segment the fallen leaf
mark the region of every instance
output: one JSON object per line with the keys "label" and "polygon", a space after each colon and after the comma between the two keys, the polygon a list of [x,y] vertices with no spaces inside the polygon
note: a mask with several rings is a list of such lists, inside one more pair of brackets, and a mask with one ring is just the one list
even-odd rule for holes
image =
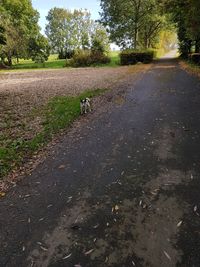
{"label": "fallen leaf", "polygon": [[163,251],[166,257],[171,261],[171,257],[169,255],[166,251]]}
{"label": "fallen leaf", "polygon": [[5,192],[0,192],[0,197],[3,197],[7,194]]}
{"label": "fallen leaf", "polygon": [[86,252],[85,251],[85,255],[87,255],[91,254],[94,250],[95,249],[92,249],[90,250]]}
{"label": "fallen leaf", "polygon": [[197,210],[197,204],[194,208],[194,212],[198,211]]}
{"label": "fallen leaf", "polygon": [[48,249],[43,246],[40,246],[40,247],[43,251],[47,251]]}
{"label": "fallen leaf", "polygon": [[135,261],[132,261],[132,265],[135,266],[137,265],[133,262]]}
{"label": "fallen leaf", "polygon": [[75,264],[77,265],[74,265],[74,267],[83,267],[79,264]]}
{"label": "fallen leaf", "polygon": [[119,206],[117,205],[115,205],[115,211],[118,211],[119,210]]}
{"label": "fallen leaf", "polygon": [[57,168],[59,169],[63,169],[67,166],[64,165],[61,165]]}
{"label": "fallen leaf", "polygon": [[71,257],[72,253],[68,255],[63,258],[63,260],[64,260]]}
{"label": "fallen leaf", "polygon": [[180,221],[177,225],[177,227],[180,227],[181,226],[183,221]]}

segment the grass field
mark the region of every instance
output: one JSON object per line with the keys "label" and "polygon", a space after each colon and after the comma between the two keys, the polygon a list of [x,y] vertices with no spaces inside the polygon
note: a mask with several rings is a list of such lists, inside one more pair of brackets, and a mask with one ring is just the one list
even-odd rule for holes
{"label": "grass field", "polygon": [[50,68],[63,68],[65,65],[65,60],[60,60],[58,59],[58,55],[50,55],[48,61],[47,60],[44,64],[42,63],[36,63],[31,60],[32,59],[26,60],[20,59],[19,63],[17,63],[13,64],[13,69],[33,69]]}
{"label": "grass field", "polygon": [[[43,64],[44,63],[36,63],[31,60],[32,59],[26,60],[20,59],[19,63],[14,63],[12,69],[53,69],[64,68],[66,60],[64,59],[59,60],[58,57],[59,56],[55,54],[50,56],[48,60],[48,61]],[[119,65],[119,52],[117,51],[113,51],[109,53],[109,57],[111,58],[111,62],[108,64],[100,64],[96,66],[98,67],[115,67]]]}

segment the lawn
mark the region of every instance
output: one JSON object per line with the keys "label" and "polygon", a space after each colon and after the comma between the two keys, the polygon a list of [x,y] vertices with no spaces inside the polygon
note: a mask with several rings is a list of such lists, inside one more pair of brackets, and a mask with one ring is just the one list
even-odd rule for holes
{"label": "lawn", "polygon": [[[48,61],[43,64],[44,63],[36,63],[31,60],[32,59],[26,60],[20,59],[19,63],[14,63],[12,68],[15,69],[53,69],[64,68],[65,66],[65,59],[61,59],[61,60],[58,59],[58,55],[54,54],[55,55],[50,55]],[[111,58],[111,62],[107,64],[101,64],[96,67],[115,67],[119,65],[119,51],[113,51],[109,53],[109,57]]]}
{"label": "lawn", "polygon": [[26,60],[20,59],[19,63],[17,63],[13,64],[13,69],[34,69],[49,68],[54,69],[59,68],[63,68],[65,65],[65,60],[63,59],[59,60],[57,55],[50,55],[50,56],[47,62],[43,63],[36,63],[31,60],[32,59]]}

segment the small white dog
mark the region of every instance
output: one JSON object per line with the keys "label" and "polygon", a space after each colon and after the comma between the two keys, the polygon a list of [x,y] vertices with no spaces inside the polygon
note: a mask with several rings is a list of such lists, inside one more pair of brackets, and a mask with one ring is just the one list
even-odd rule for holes
{"label": "small white dog", "polygon": [[86,115],[87,112],[91,112],[91,103],[90,105],[91,100],[89,98],[85,98],[85,99],[80,100],[80,103],[81,115],[85,113]]}

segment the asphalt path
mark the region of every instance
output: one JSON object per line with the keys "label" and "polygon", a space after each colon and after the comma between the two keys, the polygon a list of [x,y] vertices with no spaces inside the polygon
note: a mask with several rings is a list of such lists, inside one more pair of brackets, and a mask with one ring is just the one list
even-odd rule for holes
{"label": "asphalt path", "polygon": [[79,130],[69,133],[52,149],[52,153],[30,176],[26,177],[3,198],[0,203],[0,266],[12,267],[16,266],[59,267],[124,267],[139,266],[158,267],[163,266],[200,267],[200,125],[200,79],[181,69],[177,61],[167,59],[156,62],[145,74],[139,75],[137,80],[125,84],[115,95],[114,90],[102,104],[101,111],[82,117],[79,122]]}

